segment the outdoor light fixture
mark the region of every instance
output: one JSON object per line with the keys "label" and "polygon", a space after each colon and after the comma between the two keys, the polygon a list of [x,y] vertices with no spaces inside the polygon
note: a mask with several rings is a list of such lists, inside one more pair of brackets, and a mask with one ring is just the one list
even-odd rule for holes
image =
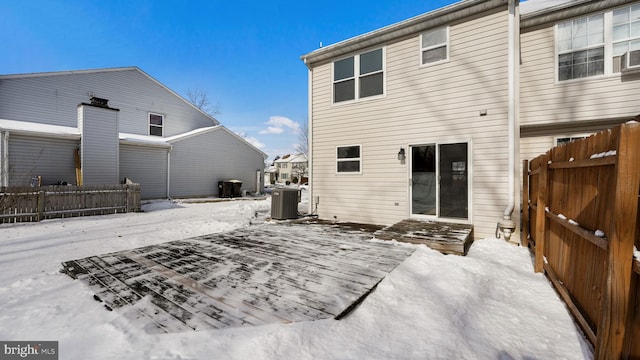
{"label": "outdoor light fixture", "polygon": [[406,159],[405,153],[405,149],[401,147],[397,155],[398,160],[403,161]]}

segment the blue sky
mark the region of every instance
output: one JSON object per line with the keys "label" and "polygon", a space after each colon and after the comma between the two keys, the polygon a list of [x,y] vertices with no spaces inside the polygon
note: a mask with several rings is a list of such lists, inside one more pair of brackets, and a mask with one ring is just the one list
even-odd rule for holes
{"label": "blue sky", "polygon": [[307,69],[299,57],[318,48],[321,41],[326,46],[456,2],[452,0],[353,1],[190,1],[114,0],[104,1],[38,0],[24,1],[0,0],[0,43],[3,49],[0,58],[0,74],[10,74],[131,66],[136,66],[184,97],[188,90],[204,90],[211,102],[219,104],[220,112],[216,117],[223,125],[244,136],[268,154],[269,158],[293,152],[298,140],[295,129],[307,120]]}

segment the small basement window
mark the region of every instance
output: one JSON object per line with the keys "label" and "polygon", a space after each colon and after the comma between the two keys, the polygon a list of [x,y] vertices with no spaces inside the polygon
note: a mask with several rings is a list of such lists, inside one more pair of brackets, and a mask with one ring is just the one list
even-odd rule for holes
{"label": "small basement window", "polygon": [[163,137],[164,115],[152,113],[148,113],[149,125],[149,135],[154,136],[158,136]]}
{"label": "small basement window", "polygon": [[361,145],[351,145],[349,146],[338,146],[336,152],[336,168],[338,173],[361,173]]}

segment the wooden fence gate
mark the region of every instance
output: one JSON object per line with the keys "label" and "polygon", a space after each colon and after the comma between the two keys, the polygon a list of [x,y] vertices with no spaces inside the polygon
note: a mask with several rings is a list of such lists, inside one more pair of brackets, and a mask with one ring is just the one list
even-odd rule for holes
{"label": "wooden fence gate", "polygon": [[638,202],[640,186],[640,124],[625,124],[584,139],[554,148],[529,162],[524,161],[523,198],[523,243],[531,248],[535,255],[535,272],[544,271],[593,345],[596,359],[640,358],[640,268],[640,262],[634,258],[634,245],[640,249],[638,234]]}

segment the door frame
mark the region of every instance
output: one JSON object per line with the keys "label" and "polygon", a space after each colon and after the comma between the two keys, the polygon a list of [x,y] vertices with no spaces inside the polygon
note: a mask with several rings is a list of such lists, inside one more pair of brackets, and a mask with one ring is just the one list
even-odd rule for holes
{"label": "door frame", "polygon": [[[424,220],[430,220],[456,223],[469,224],[473,224],[473,159],[472,155],[473,143],[471,138],[459,139],[440,141],[430,141],[414,142],[406,144],[407,150],[408,163],[407,170],[407,196],[408,194],[407,207],[408,217],[413,219]],[[440,217],[440,209],[440,145],[451,144],[456,144],[459,143],[467,143],[467,192],[468,196],[467,203],[467,219]],[[436,177],[438,180],[436,184],[436,215],[413,214],[413,196],[412,173],[413,162],[412,155],[412,147],[425,146],[428,145],[435,145],[436,149]]]}

